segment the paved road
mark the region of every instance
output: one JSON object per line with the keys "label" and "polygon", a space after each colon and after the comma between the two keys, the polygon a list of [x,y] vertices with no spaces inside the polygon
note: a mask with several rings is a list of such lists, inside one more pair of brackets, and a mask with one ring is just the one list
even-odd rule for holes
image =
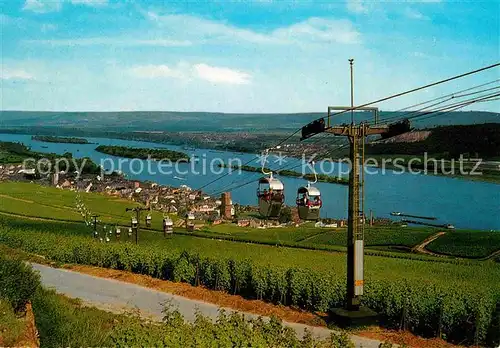
{"label": "paved road", "polygon": [[[188,299],[178,296],[128,283],[110,279],[96,277],[62,269],[57,269],[38,264],[32,264],[33,268],[40,272],[42,283],[45,287],[53,288],[58,292],[73,298],[78,298],[101,309],[114,311],[128,309],[138,309],[141,313],[154,319],[161,320],[162,316],[163,303],[169,302],[189,321],[193,321],[197,311],[208,317],[215,319],[218,315],[219,307],[213,304],[195,300]],[[329,336],[331,331],[324,328],[312,327],[301,324],[284,322],[284,324],[294,329],[300,338],[303,334],[306,327],[317,337],[325,338]],[[380,342],[362,337],[352,336],[353,341],[357,347],[370,348],[375,348],[379,346]],[[256,318],[257,314],[243,313],[247,318]],[[229,312],[234,312],[234,310],[223,308]]]}

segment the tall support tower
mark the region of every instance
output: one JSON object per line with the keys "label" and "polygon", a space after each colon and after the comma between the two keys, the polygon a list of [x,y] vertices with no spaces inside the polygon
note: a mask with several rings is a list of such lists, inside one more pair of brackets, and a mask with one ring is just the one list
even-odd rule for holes
{"label": "tall support tower", "polygon": [[[361,324],[369,322],[377,314],[368,308],[360,306],[364,288],[364,225],[365,221],[364,204],[364,176],[360,169],[361,168],[360,159],[364,164],[364,152],[365,138],[370,135],[382,134],[388,131],[388,126],[378,126],[378,108],[370,107],[354,108],[353,87],[353,60],[349,59],[351,78],[351,106],[328,106],[327,122],[323,119],[317,120],[303,127],[301,141],[322,132],[326,132],[334,135],[347,137],[349,142],[349,157],[351,164],[349,177],[348,212],[347,261],[347,289],[346,304],[344,308],[334,309],[333,314],[340,324]],[[338,126],[331,126],[332,110],[351,111],[351,123]],[[354,119],[354,110],[369,111],[374,115],[374,125],[370,126],[365,120],[356,125]]]}

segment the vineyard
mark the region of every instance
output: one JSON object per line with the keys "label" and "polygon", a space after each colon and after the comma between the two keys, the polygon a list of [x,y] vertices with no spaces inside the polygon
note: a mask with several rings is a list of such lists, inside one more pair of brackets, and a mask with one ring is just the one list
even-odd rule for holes
{"label": "vineyard", "polygon": [[[345,295],[345,254],[265,246],[206,239],[177,235],[158,244],[152,240],[138,246],[128,243],[100,243],[91,239],[90,234],[78,232],[78,224],[66,224],[35,221],[21,221],[15,226],[11,218],[1,218],[0,242],[9,246],[45,256],[54,261],[84,264],[126,270],[159,278],[180,281],[272,302],[296,306],[314,311],[324,311],[343,304]],[[363,298],[364,303],[383,315],[385,324],[391,327],[404,328],[425,336],[436,336],[440,333],[450,341],[491,342],[498,339],[498,332],[495,328],[495,311],[500,301],[500,268],[495,263],[473,262],[455,264],[394,259],[384,257],[366,256],[366,294]]]}
{"label": "vineyard", "polygon": [[500,250],[500,232],[483,232],[479,233],[476,231],[458,231],[450,232],[430,243],[427,247],[430,250],[437,253],[448,255],[453,255],[468,258],[484,258],[491,254],[495,251]]}
{"label": "vineyard", "polygon": [[[385,246],[389,245],[398,246],[412,247],[421,242],[430,236],[436,233],[436,230],[432,228],[416,228],[408,227],[404,228],[398,227],[367,227],[366,226],[364,236],[366,246]],[[342,246],[346,244],[347,236],[347,230],[342,230],[340,231],[330,231],[316,236],[308,240],[307,243],[312,244],[326,244]]]}

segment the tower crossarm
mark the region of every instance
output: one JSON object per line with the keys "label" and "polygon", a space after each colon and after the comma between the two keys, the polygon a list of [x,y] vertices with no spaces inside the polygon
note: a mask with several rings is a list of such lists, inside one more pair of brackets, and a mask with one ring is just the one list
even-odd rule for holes
{"label": "tower crossarm", "polygon": [[[326,128],[324,131],[331,134],[339,136],[360,136],[360,138],[363,134],[366,136],[370,135],[383,134],[389,131],[388,126],[379,126],[371,127],[362,125],[358,126],[344,125],[346,126],[335,126]],[[364,133],[362,130],[364,127]]]}

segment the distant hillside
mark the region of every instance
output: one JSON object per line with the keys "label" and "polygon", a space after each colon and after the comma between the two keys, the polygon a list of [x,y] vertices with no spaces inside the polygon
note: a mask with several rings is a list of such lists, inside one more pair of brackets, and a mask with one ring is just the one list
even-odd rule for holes
{"label": "distant hillside", "polygon": [[[285,132],[296,129],[313,120],[325,115],[325,113],[271,114],[235,114],[196,112],[42,112],[20,111],[0,111],[0,129],[51,128],[69,128],[84,129],[89,131],[106,129],[110,131],[120,132],[141,131],[162,131],[177,132],[181,131],[230,132],[234,131],[265,132]],[[500,123],[500,113],[473,111],[466,112],[454,112],[441,116],[413,122],[412,127],[421,128],[443,125],[458,125],[488,123]],[[348,123],[351,117],[347,114],[335,116],[335,123]],[[381,112],[382,119],[400,115],[400,113],[392,112]],[[356,114],[357,121],[362,118],[363,114]]]}
{"label": "distant hillside", "polygon": [[[421,155],[425,152],[432,154],[438,154],[443,158],[457,158],[462,154],[476,155],[482,158],[497,158],[500,153],[500,123],[489,123],[491,124],[446,126],[442,126],[432,129],[430,133],[419,141],[401,142],[386,143],[378,142],[367,146],[366,152],[370,154],[387,155],[397,154],[416,155]],[[410,136],[410,133],[405,134]]]}

